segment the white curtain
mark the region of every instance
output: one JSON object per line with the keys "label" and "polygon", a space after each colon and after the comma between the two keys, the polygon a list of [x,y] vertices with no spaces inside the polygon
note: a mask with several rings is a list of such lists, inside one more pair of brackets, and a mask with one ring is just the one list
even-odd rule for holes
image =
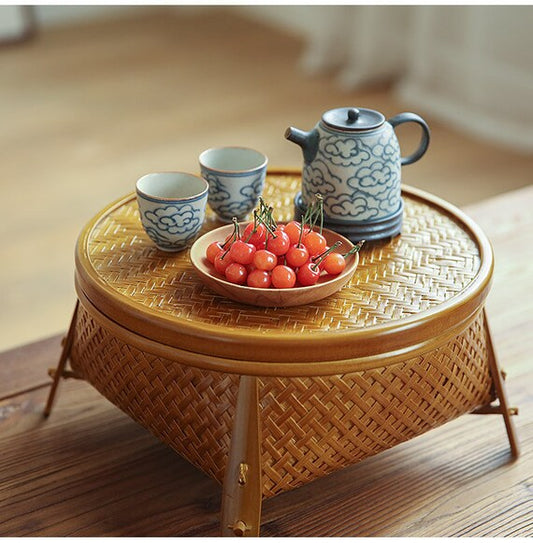
{"label": "white curtain", "polygon": [[353,88],[386,78],[395,78],[396,91],[404,103],[487,139],[527,152],[533,151],[533,6],[359,6],[315,6],[312,16],[308,16],[308,47],[303,60],[304,68],[310,73],[336,70],[339,83],[347,88]]}

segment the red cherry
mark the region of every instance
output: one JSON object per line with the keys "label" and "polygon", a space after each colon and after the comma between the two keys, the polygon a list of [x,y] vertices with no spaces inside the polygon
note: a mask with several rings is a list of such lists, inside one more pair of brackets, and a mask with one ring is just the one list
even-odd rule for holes
{"label": "red cherry", "polygon": [[247,277],[247,271],[244,265],[236,262],[231,262],[227,267],[225,271],[225,276],[228,281],[232,283],[239,284],[245,284]]}
{"label": "red cherry", "polygon": [[219,253],[223,251],[222,245],[218,242],[213,242],[207,247],[206,252],[206,257],[210,263],[214,263],[215,258]]}
{"label": "red cherry", "polygon": [[281,265],[277,265],[272,271],[271,280],[272,278],[272,285],[276,288],[282,289],[285,288],[291,288],[295,285],[296,281],[296,274],[293,269],[287,266]]}
{"label": "red cherry", "polygon": [[290,247],[285,257],[288,265],[294,268],[298,268],[304,264],[309,260],[309,253],[307,249],[303,244],[297,245],[295,244]]}
{"label": "red cherry", "polygon": [[249,273],[247,280],[247,285],[251,287],[258,288],[269,288],[271,284],[271,275],[268,271],[256,269]]}
{"label": "red cherry", "polygon": [[290,241],[292,245],[298,244],[299,240],[300,242],[301,224],[297,221],[290,221],[285,227],[285,232],[289,237]]}
{"label": "red cherry", "polygon": [[242,238],[243,240],[256,246],[256,247],[265,241],[266,235],[266,229],[264,225],[260,223],[256,225],[255,232],[254,231],[254,224],[250,222],[246,227],[243,233]]}
{"label": "red cherry", "polygon": [[346,262],[344,256],[341,254],[332,252],[327,255],[322,262],[324,270],[329,274],[333,275],[337,275],[341,273],[346,267]]}
{"label": "red cherry", "polygon": [[236,240],[231,246],[229,254],[235,262],[246,265],[252,263],[254,255],[256,251],[256,247],[252,243],[247,243],[242,240]]}
{"label": "red cherry", "polygon": [[314,231],[310,231],[303,239],[303,243],[308,250],[310,255],[315,256],[320,254],[326,250],[327,244],[325,237],[319,233]]}
{"label": "red cherry", "polygon": [[260,249],[262,250],[257,250],[255,254],[254,253],[253,263],[257,268],[262,270],[269,271],[273,269],[277,264],[277,256],[271,252],[266,250]]}
{"label": "red cherry", "polygon": [[226,269],[233,261],[228,251],[223,251],[216,256],[213,263],[216,271],[222,275],[224,275]]}
{"label": "red cherry", "polygon": [[275,237],[273,236],[269,237],[266,245],[266,249],[279,256],[286,254],[286,253],[290,247],[290,239],[286,233],[276,228],[275,233]]}
{"label": "red cherry", "polygon": [[301,267],[300,267],[298,271],[297,276],[299,283],[303,286],[309,286],[313,285],[317,283],[320,276],[320,269],[313,262],[308,262]]}

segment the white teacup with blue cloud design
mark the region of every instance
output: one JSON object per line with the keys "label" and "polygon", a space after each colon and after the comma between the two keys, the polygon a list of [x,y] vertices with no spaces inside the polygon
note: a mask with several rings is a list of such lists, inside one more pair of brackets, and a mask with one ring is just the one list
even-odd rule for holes
{"label": "white teacup with blue cloud design", "polygon": [[268,160],[265,155],[255,150],[243,147],[222,147],[208,149],[201,154],[199,159],[201,174],[209,182],[209,193],[208,202],[210,206],[220,219],[226,222],[230,222],[234,216],[239,220],[243,220],[257,205],[264,188]]}
{"label": "white teacup with blue cloud design", "polygon": [[159,249],[170,252],[184,250],[190,246],[200,230],[204,221],[209,186],[205,180],[198,176],[182,172],[161,172],[147,174],[139,179],[136,184],[136,192],[141,221],[146,233]]}

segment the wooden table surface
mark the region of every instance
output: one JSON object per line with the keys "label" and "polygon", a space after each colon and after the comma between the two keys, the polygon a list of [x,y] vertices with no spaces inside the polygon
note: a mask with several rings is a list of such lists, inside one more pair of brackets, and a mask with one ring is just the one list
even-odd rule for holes
{"label": "wooden table surface", "polygon": [[[486,306],[500,363],[507,373],[507,389],[512,406],[519,406],[519,415],[514,418],[522,448],[522,457],[512,463],[502,417],[494,415],[467,415],[383,453],[293,491],[264,502],[261,534],[272,536],[533,536],[533,392],[533,369],[530,356],[533,351],[533,270],[532,231],[533,185],[466,208],[494,244],[496,263],[493,286]],[[146,432],[84,382],[70,380],[61,382],[55,410],[47,421],[41,415],[50,384],[46,368],[55,366],[60,352],[60,337],[53,337],[0,354],[0,536],[203,536],[218,535],[221,488]],[[64,315],[66,328],[71,315]]]}

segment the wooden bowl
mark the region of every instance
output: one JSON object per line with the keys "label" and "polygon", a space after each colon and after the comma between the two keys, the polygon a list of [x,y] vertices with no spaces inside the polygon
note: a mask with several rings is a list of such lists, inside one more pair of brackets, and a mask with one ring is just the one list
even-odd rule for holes
{"label": "wooden bowl", "polygon": [[[217,293],[238,302],[250,305],[265,307],[285,307],[303,305],[318,301],[329,296],[338,291],[350,280],[356,270],[360,256],[356,253],[348,257],[345,270],[337,276],[321,276],[317,284],[310,286],[285,289],[267,288],[257,288],[233,284],[222,278],[207,259],[205,255],[206,249],[212,242],[225,240],[233,231],[234,225],[226,225],[209,232],[197,239],[192,246],[190,252],[191,262],[203,283]],[[330,230],[322,229],[329,247],[338,241],[342,243],[336,250],[337,252],[346,253],[354,246],[348,239]]]}

